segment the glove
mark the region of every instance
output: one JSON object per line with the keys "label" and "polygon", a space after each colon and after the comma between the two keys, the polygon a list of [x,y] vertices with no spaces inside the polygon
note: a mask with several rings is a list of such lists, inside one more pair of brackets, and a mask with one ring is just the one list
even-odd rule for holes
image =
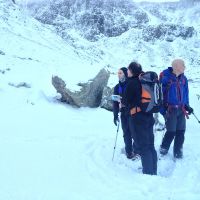
{"label": "glove", "polygon": [[185,109],[188,113],[189,115],[193,113],[193,107],[192,109],[189,105],[185,105]]}
{"label": "glove", "polygon": [[115,116],[114,119],[114,123],[117,127],[117,123],[119,123],[119,119],[118,116]]}

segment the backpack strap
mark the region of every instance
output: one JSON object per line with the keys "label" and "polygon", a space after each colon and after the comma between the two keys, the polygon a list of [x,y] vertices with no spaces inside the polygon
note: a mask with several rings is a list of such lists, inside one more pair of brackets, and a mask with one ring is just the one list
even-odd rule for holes
{"label": "backpack strap", "polygon": [[170,79],[167,84],[166,89],[164,96],[164,100],[167,100],[169,95],[169,90],[173,83],[174,82]]}
{"label": "backpack strap", "polygon": [[162,71],[159,76],[159,78],[160,82],[163,77],[164,75],[164,72]]}
{"label": "backpack strap", "polygon": [[181,102],[183,97],[181,95],[181,89],[179,81],[181,81],[184,86],[186,82],[186,81],[184,76],[183,76],[178,80],[174,81],[171,79],[170,78],[167,84],[165,93],[164,100],[167,100],[169,95],[169,90],[172,84],[175,83],[177,88],[177,93],[178,91],[177,96],[178,99],[176,99],[180,102],[179,103]]}

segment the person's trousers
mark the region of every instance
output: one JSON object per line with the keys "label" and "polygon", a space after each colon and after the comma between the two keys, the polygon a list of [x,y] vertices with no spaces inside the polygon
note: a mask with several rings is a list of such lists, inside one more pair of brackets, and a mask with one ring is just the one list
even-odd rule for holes
{"label": "person's trousers", "polygon": [[162,141],[161,148],[163,148],[167,150],[168,151],[173,140],[174,140],[174,146],[173,151],[174,155],[179,152],[182,151],[184,141],[185,135],[184,137],[186,126],[186,121],[184,111],[183,113],[182,108],[173,108],[169,110],[165,117],[166,121],[166,128],[167,130],[164,136]]}
{"label": "person's trousers", "polygon": [[130,154],[129,155],[134,151],[134,144],[131,133],[129,127],[128,115],[126,113],[122,112],[121,115],[121,121],[123,133],[124,142],[125,144],[125,148],[126,154]]}
{"label": "person's trousers", "polygon": [[145,174],[156,175],[157,173],[157,153],[154,146],[154,138],[153,129],[154,121],[153,114],[148,114],[141,112],[139,112],[129,117],[129,126],[135,142],[137,145],[140,153],[143,170],[144,175]]}

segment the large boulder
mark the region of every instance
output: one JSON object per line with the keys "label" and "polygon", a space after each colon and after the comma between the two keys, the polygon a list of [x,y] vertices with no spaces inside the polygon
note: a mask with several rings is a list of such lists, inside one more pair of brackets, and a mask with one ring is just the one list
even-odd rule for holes
{"label": "large boulder", "polygon": [[94,79],[91,80],[86,83],[79,83],[78,85],[82,87],[80,91],[73,92],[66,88],[66,84],[62,79],[57,76],[52,77],[52,83],[58,93],[60,93],[62,97],[61,100],[62,101],[74,106],[81,107],[92,107],[90,108],[98,107],[100,106],[104,87],[106,87],[110,74],[109,72],[104,69],[102,69],[97,75]]}
{"label": "large boulder", "polygon": [[111,99],[111,95],[113,94],[114,90],[114,88],[109,88],[111,87],[106,86],[103,91],[102,99],[101,102],[100,106],[105,109],[109,111],[112,111],[113,107],[113,103]]}

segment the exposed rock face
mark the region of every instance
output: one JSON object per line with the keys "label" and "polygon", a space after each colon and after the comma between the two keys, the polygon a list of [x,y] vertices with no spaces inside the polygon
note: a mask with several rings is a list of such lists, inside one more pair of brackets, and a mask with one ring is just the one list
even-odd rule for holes
{"label": "exposed rock face", "polygon": [[5,53],[4,52],[0,50],[0,55],[5,55]]}
{"label": "exposed rock face", "polygon": [[[64,38],[67,38],[68,34],[67,30],[76,29],[86,40],[95,41],[103,36],[110,37],[115,37],[120,35],[133,28],[139,33],[142,29],[143,40],[148,42],[149,41],[160,39],[164,39],[169,42],[171,42],[177,37],[184,39],[192,37],[195,32],[194,27],[185,26],[181,18],[174,21],[172,20],[178,16],[173,16],[176,10],[186,10],[188,6],[182,7],[189,2],[184,0],[179,3],[168,3],[160,5],[156,4],[152,6],[151,4],[137,4],[130,0],[100,0],[96,1],[86,0],[57,0],[48,3],[46,2],[42,5],[34,4],[30,6],[34,17],[43,23],[54,25],[59,35]],[[150,21],[152,16],[158,20],[157,24],[151,25]],[[171,18],[166,17],[166,12],[171,13]],[[192,2],[199,2],[197,1],[190,1]]]}
{"label": "exposed rock face", "polygon": [[27,88],[31,88],[31,84],[25,82],[15,83],[10,83],[12,82],[8,83],[8,85],[18,88],[23,87]]}
{"label": "exposed rock face", "polygon": [[74,29],[79,30],[79,32],[82,36],[91,41],[95,41],[98,40],[99,36],[114,37],[118,36],[132,28],[139,27],[141,28],[143,24],[144,25],[149,22],[148,14],[138,7],[133,1],[127,0],[108,0],[110,1],[100,0],[96,1],[84,0],[70,1],[72,0],[56,0],[51,3],[46,3],[40,6],[36,5],[32,5],[30,6],[33,11],[35,18],[42,22],[42,23],[54,25],[58,31],[58,34],[65,38],[66,38],[67,32],[66,30],[73,27]]}
{"label": "exposed rock face", "polygon": [[190,38],[195,34],[195,32],[194,27],[186,27],[178,25],[172,24],[161,24],[158,26],[149,26],[144,29],[143,30],[142,35],[143,33],[143,39],[148,42],[154,40],[154,41],[158,39],[164,39],[170,42],[172,42],[175,38],[180,37],[183,39]]}
{"label": "exposed rock face", "polygon": [[67,102],[69,104],[79,107],[92,107],[90,108],[99,107],[100,105],[104,88],[107,84],[110,74],[104,69],[102,69],[95,78],[91,80],[87,83],[81,84],[78,85],[82,87],[80,91],[76,92],[71,92],[68,88],[67,90],[65,82],[62,79],[55,75],[52,79],[52,83],[55,88],[56,88],[57,92],[61,94],[62,98],[61,97],[61,101]]}

